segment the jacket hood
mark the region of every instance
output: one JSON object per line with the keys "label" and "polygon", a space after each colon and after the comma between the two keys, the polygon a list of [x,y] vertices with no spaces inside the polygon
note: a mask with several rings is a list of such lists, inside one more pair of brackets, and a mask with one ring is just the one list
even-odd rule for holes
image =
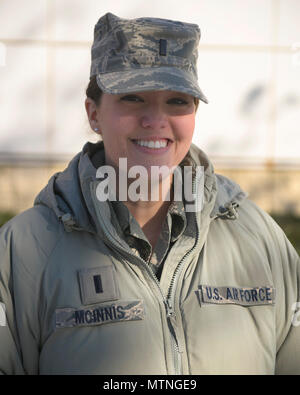
{"label": "jacket hood", "polygon": [[[97,226],[94,220],[96,217],[94,207],[91,196],[90,186],[91,182],[97,181],[96,172],[98,167],[105,164],[105,155],[103,141],[94,144],[89,142],[85,144],[82,151],[75,156],[64,171],[56,173],[51,177],[46,187],[39,193],[34,202],[34,206],[41,205],[46,206],[53,210],[59,220],[63,222],[66,231],[79,230],[84,230],[93,233],[97,233]],[[238,218],[236,208],[248,196],[235,182],[223,176],[214,173],[214,169],[212,164],[204,152],[195,145],[193,143],[185,159],[187,164],[204,167],[204,204],[209,206],[209,214],[211,218],[221,217],[232,219]]]}

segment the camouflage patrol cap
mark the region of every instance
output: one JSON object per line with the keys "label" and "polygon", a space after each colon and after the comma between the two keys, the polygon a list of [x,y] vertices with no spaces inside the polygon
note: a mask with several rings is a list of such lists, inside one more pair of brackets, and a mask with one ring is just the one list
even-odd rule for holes
{"label": "camouflage patrol cap", "polygon": [[198,98],[206,103],[208,102],[198,85],[197,78],[197,68],[198,46],[200,38],[200,30],[198,25],[163,19],[153,18],[123,19],[111,13],[107,13],[99,19],[94,30],[94,40],[91,53],[92,59],[90,77],[96,76],[97,82],[101,90],[106,93],[116,94],[158,90],[169,90],[183,92]]}

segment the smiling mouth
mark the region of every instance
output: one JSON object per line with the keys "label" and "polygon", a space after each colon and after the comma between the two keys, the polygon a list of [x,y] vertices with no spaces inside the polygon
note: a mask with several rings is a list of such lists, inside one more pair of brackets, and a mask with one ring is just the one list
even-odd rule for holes
{"label": "smiling mouth", "polygon": [[171,140],[167,138],[162,138],[158,139],[156,138],[154,139],[132,139],[131,141],[138,145],[142,147],[153,149],[159,149],[166,148],[171,142]]}

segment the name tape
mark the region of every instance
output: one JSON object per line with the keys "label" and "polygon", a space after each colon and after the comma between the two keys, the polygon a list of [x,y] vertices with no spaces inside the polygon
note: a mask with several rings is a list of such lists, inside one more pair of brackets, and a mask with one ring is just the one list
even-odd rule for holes
{"label": "name tape", "polygon": [[67,308],[56,309],[55,314],[55,325],[56,329],[65,328],[87,326],[92,326],[115,322],[127,321],[142,320],[144,319],[144,308],[142,300],[136,301],[126,301],[105,305],[100,305],[88,308],[81,309]]}
{"label": "name tape", "polygon": [[255,287],[244,287],[222,286],[199,285],[199,290],[196,291],[201,303],[208,304],[233,304],[245,306],[266,305],[273,305],[275,302],[275,288],[267,286]]}

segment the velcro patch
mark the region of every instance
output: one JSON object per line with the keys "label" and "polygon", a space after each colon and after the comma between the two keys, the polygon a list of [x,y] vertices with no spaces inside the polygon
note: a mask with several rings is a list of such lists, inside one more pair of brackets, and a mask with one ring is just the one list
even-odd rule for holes
{"label": "velcro patch", "polygon": [[217,286],[203,285],[199,285],[199,290],[196,291],[200,301],[200,303],[209,304],[233,304],[245,306],[273,305],[275,302],[275,288],[267,286],[255,287],[251,287]]}
{"label": "velcro patch", "polygon": [[136,301],[124,301],[106,305],[100,305],[82,309],[66,308],[56,309],[55,314],[55,325],[56,329],[61,328],[88,326],[92,326],[115,322],[127,321],[144,320],[144,308],[143,303],[140,299]]}
{"label": "velcro patch", "polygon": [[102,263],[101,267],[83,269],[78,272],[82,303],[85,305],[106,302],[119,299],[119,293],[117,285],[114,267],[110,264],[104,264]]}

